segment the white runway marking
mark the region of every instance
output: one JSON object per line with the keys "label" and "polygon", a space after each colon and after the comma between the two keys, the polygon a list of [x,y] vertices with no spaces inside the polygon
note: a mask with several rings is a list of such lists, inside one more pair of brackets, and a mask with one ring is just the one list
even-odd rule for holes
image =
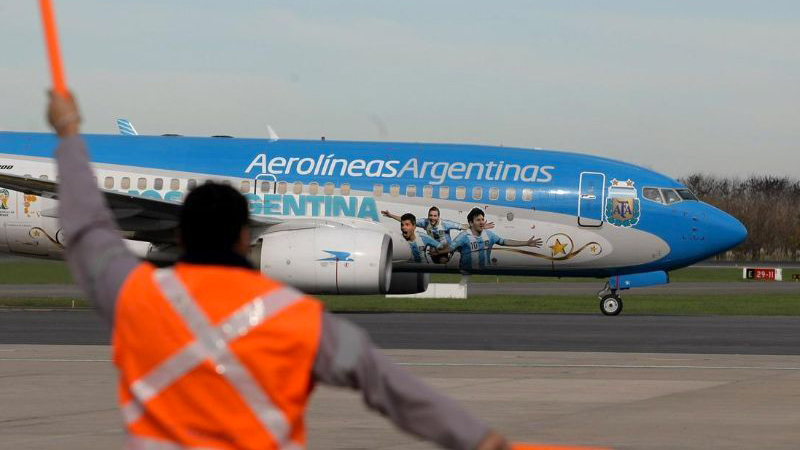
{"label": "white runway marking", "polygon": [[458,367],[519,367],[542,368],[597,368],[601,369],[605,368],[610,369],[686,369],[709,370],[770,370],[793,371],[800,371],[800,367],[750,366],[704,366],[682,365],[635,365],[613,364],[548,364],[526,363],[402,363],[396,363],[401,366]]}

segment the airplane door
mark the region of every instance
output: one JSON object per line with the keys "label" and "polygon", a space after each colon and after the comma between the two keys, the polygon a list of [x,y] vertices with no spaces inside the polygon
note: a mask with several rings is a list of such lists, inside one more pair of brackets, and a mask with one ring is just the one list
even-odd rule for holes
{"label": "airplane door", "polygon": [[582,172],[580,176],[579,188],[578,223],[580,226],[591,227],[598,227],[602,226],[603,220],[604,189],[605,185],[605,174],[594,172]]}
{"label": "airplane door", "polygon": [[273,194],[277,192],[277,180],[275,175],[267,173],[261,173],[254,178],[253,191],[254,194],[260,194],[271,193]]}

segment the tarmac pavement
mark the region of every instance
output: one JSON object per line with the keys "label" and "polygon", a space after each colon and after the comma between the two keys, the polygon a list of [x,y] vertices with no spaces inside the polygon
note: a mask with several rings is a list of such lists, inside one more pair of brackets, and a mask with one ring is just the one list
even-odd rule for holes
{"label": "tarmac pavement", "polygon": [[[513,439],[552,444],[604,446],[619,449],[729,449],[734,448],[795,449],[800,438],[800,356],[720,355],[579,352],[513,352],[430,350],[387,350],[388,356],[438,389],[455,398],[488,423]],[[120,448],[122,440],[121,423],[115,402],[115,377],[107,346],[76,345],[5,345],[0,345],[0,449],[58,449]],[[386,420],[366,410],[356,392],[322,387],[315,391],[308,415],[309,448],[342,449],[424,449],[433,448],[395,430]]]}

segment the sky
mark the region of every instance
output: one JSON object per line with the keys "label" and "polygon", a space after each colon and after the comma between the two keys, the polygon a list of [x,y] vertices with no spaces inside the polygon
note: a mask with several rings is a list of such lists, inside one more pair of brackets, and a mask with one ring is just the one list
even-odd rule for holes
{"label": "sky", "polygon": [[[267,137],[267,123],[283,138],[464,143],[546,148],[599,155],[634,163],[677,177],[697,172],[743,177],[755,174],[800,176],[800,1],[713,0],[497,1],[443,0],[365,1],[152,1],[54,0],[68,85],[74,91],[82,109],[85,133],[116,133],[116,117],[131,119],[140,134],[231,135],[242,137]],[[49,82],[37,3],[31,0],[1,0],[0,5],[0,131],[44,131],[45,92]]]}

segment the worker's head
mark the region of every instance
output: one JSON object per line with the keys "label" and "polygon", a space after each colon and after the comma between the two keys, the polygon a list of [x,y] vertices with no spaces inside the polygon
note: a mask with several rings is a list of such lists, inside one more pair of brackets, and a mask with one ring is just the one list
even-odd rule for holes
{"label": "worker's head", "polygon": [[185,251],[190,253],[203,252],[234,251],[246,257],[249,249],[249,229],[248,225],[249,215],[248,203],[242,195],[230,186],[222,184],[206,183],[192,190],[186,198],[181,210],[179,228],[179,240]]}
{"label": "worker's head", "polygon": [[476,207],[471,210],[468,214],[467,219],[470,227],[474,232],[479,233],[483,230],[485,223],[485,216],[484,211]]}
{"label": "worker's head", "polygon": [[429,209],[428,214],[428,219],[431,226],[435,226],[438,224],[440,216],[440,211],[438,207],[434,206],[433,206]]}
{"label": "worker's head", "polygon": [[413,239],[416,226],[416,217],[410,213],[406,213],[401,216],[400,223],[401,230],[403,237],[407,240]]}

